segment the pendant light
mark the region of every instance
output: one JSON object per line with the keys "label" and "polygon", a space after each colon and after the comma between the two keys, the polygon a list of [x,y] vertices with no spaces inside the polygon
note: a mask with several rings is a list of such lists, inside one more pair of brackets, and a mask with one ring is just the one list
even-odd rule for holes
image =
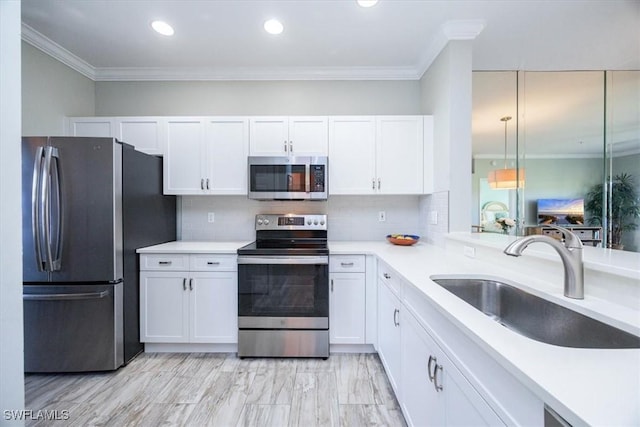
{"label": "pendant light", "polygon": [[507,122],[513,118],[510,116],[506,116],[499,119],[505,123],[504,152],[504,165],[503,169],[498,169],[490,171],[488,175],[488,184],[493,189],[514,189],[524,187],[524,169],[507,168]]}

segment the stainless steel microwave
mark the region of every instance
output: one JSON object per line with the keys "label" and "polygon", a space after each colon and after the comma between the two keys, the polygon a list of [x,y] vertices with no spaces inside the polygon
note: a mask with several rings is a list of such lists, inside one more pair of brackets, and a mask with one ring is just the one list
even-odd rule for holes
{"label": "stainless steel microwave", "polygon": [[299,156],[295,157],[280,156],[272,157],[265,157],[249,156],[248,161],[248,181],[249,185],[248,198],[258,200],[326,200],[328,193],[327,183],[328,179],[328,172],[327,168],[328,160],[326,156],[308,157]]}

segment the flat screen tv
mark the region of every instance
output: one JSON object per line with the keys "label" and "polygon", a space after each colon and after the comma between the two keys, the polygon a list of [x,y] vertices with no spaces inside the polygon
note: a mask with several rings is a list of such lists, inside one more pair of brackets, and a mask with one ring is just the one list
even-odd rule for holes
{"label": "flat screen tv", "polygon": [[537,216],[539,225],[544,225],[548,224],[557,225],[584,225],[584,199],[537,199]]}

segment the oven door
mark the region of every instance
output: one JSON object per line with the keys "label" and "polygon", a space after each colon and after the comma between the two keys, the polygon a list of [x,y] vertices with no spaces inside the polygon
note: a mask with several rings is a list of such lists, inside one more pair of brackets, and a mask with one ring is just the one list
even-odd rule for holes
{"label": "oven door", "polygon": [[260,329],[328,329],[329,300],[328,256],[297,256],[293,257],[271,256],[239,256],[238,261],[238,304],[239,328]]}

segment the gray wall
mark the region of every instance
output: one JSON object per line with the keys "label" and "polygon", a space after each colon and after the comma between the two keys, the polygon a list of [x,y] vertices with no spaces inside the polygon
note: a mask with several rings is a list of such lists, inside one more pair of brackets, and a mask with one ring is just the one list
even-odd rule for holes
{"label": "gray wall", "polygon": [[[21,6],[19,1],[1,0],[0,5],[0,104],[0,201],[0,291],[0,410],[16,411],[24,409],[23,340],[22,278],[21,197],[21,148],[20,144],[21,120],[21,59],[20,44]],[[20,426],[25,423],[16,419],[8,419],[3,411],[0,424]]]}
{"label": "gray wall", "polygon": [[95,83],[89,79],[27,43],[22,41],[22,135],[28,136],[45,135],[57,136],[64,135],[64,116],[93,116],[95,112]]}
{"label": "gray wall", "polygon": [[[469,232],[471,223],[468,213],[471,207],[471,116],[472,84],[471,41],[453,41],[448,43],[421,79],[422,105],[422,112],[434,115],[434,166],[434,190],[436,194],[446,192],[450,193],[448,199],[443,194],[439,196],[437,206],[442,208],[448,200],[446,211],[438,217],[448,217],[447,231],[456,232]],[[432,208],[422,206],[427,210]],[[438,227],[438,232],[443,231]]]}
{"label": "gray wall", "polygon": [[207,81],[181,82],[96,82],[96,115],[236,115],[356,115],[421,114],[419,81],[237,81],[227,82]]}

